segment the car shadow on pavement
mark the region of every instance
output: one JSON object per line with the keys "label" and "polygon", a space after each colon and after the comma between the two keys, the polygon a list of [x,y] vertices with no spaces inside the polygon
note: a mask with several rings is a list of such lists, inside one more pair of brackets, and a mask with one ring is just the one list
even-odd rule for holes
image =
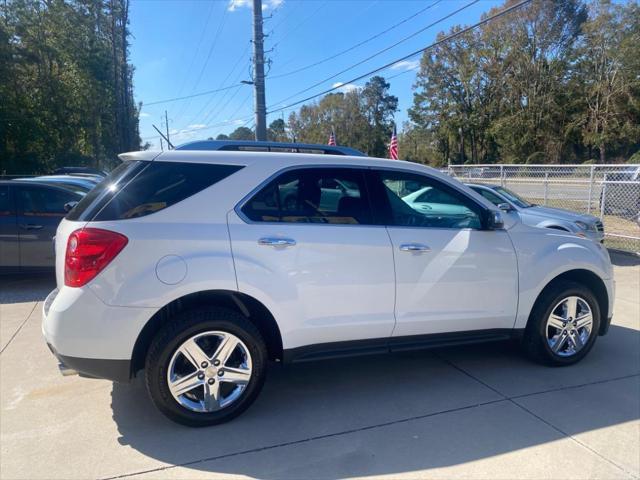
{"label": "car shadow on pavement", "polygon": [[183,427],[164,418],[151,405],[142,380],[137,378],[131,385],[114,384],[112,392],[113,417],[120,435],[119,442],[167,465],[176,465],[208,473],[245,475],[256,478],[333,478],[403,473],[456,465],[550,443],[571,436],[637,420],[640,416],[640,401],[637,396],[640,374],[640,331],[613,325],[606,337],[599,338],[593,350],[581,363],[564,369],[539,366],[522,357],[516,345],[506,342],[406,353],[271,367],[265,387],[255,404],[244,414],[227,424],[199,429]]}
{"label": "car shadow on pavement", "polygon": [[626,253],[615,251],[609,251],[611,262],[614,266],[620,266],[624,267],[631,266],[636,266],[640,265],[640,255],[630,253]]}
{"label": "car shadow on pavement", "polygon": [[44,301],[47,296],[56,286],[56,278],[52,271],[47,273],[16,275],[0,275],[0,304],[9,304],[39,301]]}

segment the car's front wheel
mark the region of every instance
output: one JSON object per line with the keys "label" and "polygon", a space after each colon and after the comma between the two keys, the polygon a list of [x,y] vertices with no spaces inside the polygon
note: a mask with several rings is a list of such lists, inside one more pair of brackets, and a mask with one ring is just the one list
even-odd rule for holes
{"label": "car's front wheel", "polygon": [[546,288],[543,292],[532,310],[523,340],[523,344],[526,351],[533,359],[542,363],[559,366],[573,364],[584,358],[593,346],[597,337],[600,326],[600,311],[598,302],[591,290],[585,286],[571,281],[560,281]]}
{"label": "car's front wheel", "polygon": [[243,316],[232,310],[221,308],[204,308],[179,314],[160,330],[152,342],[147,355],[145,373],[147,388],[154,403],[162,413],[176,422],[190,426],[204,426],[222,423],[230,420],[248,408],[260,392],[265,378],[267,357],[264,342],[255,326]]}

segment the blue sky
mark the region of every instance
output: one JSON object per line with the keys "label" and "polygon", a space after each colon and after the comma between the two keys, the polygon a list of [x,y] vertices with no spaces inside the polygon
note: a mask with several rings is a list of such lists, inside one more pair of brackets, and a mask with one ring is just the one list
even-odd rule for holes
{"label": "blue sky", "polygon": [[[151,124],[164,125],[164,109],[168,110],[169,124],[173,144],[228,133],[240,125],[253,126],[253,91],[251,86],[239,84],[241,80],[250,80],[252,20],[251,0],[133,0],[131,6],[131,60],[135,67],[134,84],[136,101],[143,103],[140,121],[141,136],[155,147],[159,147],[159,139]],[[267,107],[277,108],[349,80],[431,43],[438,33],[456,24],[472,24],[479,20],[482,13],[503,2],[488,0],[479,1],[450,18],[366,62],[299,95],[294,94],[339,72],[408,36],[471,2],[464,0],[263,0],[267,56],[271,64],[266,86]],[[395,116],[399,125],[407,118],[406,109],[411,106],[417,57],[380,73],[390,80],[392,94],[398,96],[400,110]],[[398,27],[343,55],[333,58],[336,54],[377,34],[432,4],[430,8]],[[152,105],[145,104],[226,87],[235,86],[225,91],[184,100]],[[327,58],[324,63],[294,74],[274,78]],[[342,88],[357,88],[365,83],[364,79]],[[268,116],[267,123],[283,115],[278,111]]]}

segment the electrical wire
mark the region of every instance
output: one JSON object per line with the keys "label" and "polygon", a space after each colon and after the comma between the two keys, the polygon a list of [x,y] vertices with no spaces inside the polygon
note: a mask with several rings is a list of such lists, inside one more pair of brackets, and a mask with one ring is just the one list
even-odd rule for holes
{"label": "electrical wire", "polygon": [[382,49],[362,60],[316,83],[281,100],[276,103],[283,103],[295,97],[329,81],[354,68],[382,54],[412,38],[432,27],[448,19],[467,8],[479,2],[481,0],[472,0],[472,1],[417,31],[405,37],[391,45]]}
{"label": "electrical wire", "polygon": [[333,60],[370,42],[382,36],[400,26],[413,19],[432,8],[443,0],[437,0],[432,3],[388,28],[342,51],[310,64],[290,71],[285,73],[270,75],[270,79],[282,78],[283,77],[290,76]]}
{"label": "electrical wire", "polygon": [[342,83],[341,84],[287,105],[266,112],[269,114],[285,110],[336,90],[347,84],[352,83],[367,78],[400,62],[411,58],[438,46],[448,41],[471,31],[487,23],[532,2],[534,0],[524,0],[503,10],[491,16],[485,18],[475,24],[443,37],[439,40],[427,46],[408,54],[382,66]]}
{"label": "electrical wire", "polygon": [[[226,19],[229,11],[228,8],[224,7],[224,12],[222,18],[214,36],[213,41],[208,51],[205,61],[202,66],[201,70],[191,91],[193,92],[197,89],[211,58],[213,52],[218,42],[218,40],[226,22]],[[191,103],[191,99],[188,99],[183,106],[179,113],[176,117],[176,122],[181,118],[188,109]]]}

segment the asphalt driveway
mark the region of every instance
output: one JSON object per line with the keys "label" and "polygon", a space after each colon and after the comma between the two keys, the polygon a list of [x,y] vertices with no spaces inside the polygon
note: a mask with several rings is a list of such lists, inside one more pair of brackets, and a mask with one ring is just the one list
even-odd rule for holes
{"label": "asphalt driveway", "polygon": [[614,321],[608,336],[601,337],[586,360],[570,368],[548,368],[529,363],[508,343],[304,364],[285,367],[273,366],[261,396],[248,412],[227,425],[194,430],[171,423],[154,410],[140,380],[130,385],[59,375],[56,362],[40,337],[41,303],[54,284],[50,276],[0,279],[0,478],[212,478],[234,476],[262,478],[331,478],[384,476],[395,478],[640,478],[640,261],[632,256],[614,256],[617,285]]}

